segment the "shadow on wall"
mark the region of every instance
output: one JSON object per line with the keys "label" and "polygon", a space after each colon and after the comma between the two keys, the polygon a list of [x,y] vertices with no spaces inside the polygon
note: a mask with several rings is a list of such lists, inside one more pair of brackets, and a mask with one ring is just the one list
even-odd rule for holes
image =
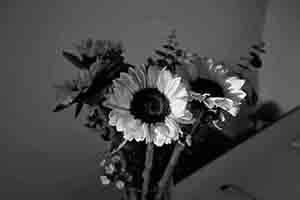
{"label": "shadow on wall", "polygon": [[300,69],[299,65],[300,39],[299,35],[300,29],[300,15],[299,11],[300,5],[300,1],[294,0],[281,1],[279,0],[271,0],[269,3],[266,15],[266,22],[264,28],[263,39],[266,43],[267,54],[263,57],[265,66],[260,73],[261,94],[263,99],[267,100],[272,99],[280,104],[284,112],[288,111],[300,104],[300,96],[299,89],[300,85],[299,78]]}

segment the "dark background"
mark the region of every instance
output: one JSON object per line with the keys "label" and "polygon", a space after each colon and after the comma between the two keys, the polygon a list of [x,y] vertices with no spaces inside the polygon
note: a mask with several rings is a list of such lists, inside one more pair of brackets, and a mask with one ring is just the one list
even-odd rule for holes
{"label": "dark background", "polygon": [[[128,61],[134,64],[142,64],[147,56],[152,54],[154,48],[158,47],[172,29],[176,28],[178,37],[183,47],[197,51],[202,55],[233,62],[246,54],[250,45],[263,39],[271,45],[266,49],[270,52],[265,56],[265,66],[259,76],[259,81],[263,99],[277,99],[285,111],[291,108],[299,102],[298,57],[300,48],[299,35],[300,26],[297,0],[289,1],[241,0],[234,0],[154,1],[105,1],[101,0],[93,1],[37,1],[0,1],[1,37],[1,68],[0,77],[1,94],[0,103],[1,107],[0,164],[0,199],[7,199],[98,199],[113,198],[117,193],[102,187],[97,180],[97,171],[96,154],[107,147],[96,134],[85,129],[80,121],[72,118],[72,109],[59,114],[51,112],[55,102],[55,92],[52,85],[63,80],[72,78],[75,74],[75,69],[61,57],[61,49],[72,49],[72,44],[86,38],[123,40]],[[257,74],[252,74],[254,81]]]}

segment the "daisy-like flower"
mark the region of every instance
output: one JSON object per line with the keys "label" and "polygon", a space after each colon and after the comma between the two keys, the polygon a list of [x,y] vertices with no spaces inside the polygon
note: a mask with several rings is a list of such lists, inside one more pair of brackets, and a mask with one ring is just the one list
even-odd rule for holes
{"label": "daisy-like flower", "polygon": [[[199,85],[201,94],[199,93],[191,92],[192,98],[196,99],[202,102],[211,110],[218,108],[226,112],[235,117],[238,113],[240,105],[242,101],[246,97],[246,93],[242,89],[243,85],[245,84],[245,80],[239,78],[239,77],[230,74],[228,69],[224,66],[220,64],[215,64],[212,59],[202,59],[199,64]],[[219,121],[225,121],[225,115],[221,112],[219,116]],[[218,128],[216,119],[213,124]]]}
{"label": "daisy-like flower", "polygon": [[109,124],[116,127],[116,131],[123,132],[124,141],[130,141],[134,140],[138,141],[152,142],[157,146],[161,146],[165,144],[169,144],[173,141],[178,140],[181,133],[180,123],[193,123],[192,113],[187,110],[188,96],[187,90],[180,77],[172,75],[170,71],[165,68],[161,69],[155,66],[151,66],[146,69],[144,65],[140,67],[129,68],[128,73],[121,73],[119,78],[114,80],[112,92],[107,95],[104,104],[104,106],[111,108],[109,116]]}

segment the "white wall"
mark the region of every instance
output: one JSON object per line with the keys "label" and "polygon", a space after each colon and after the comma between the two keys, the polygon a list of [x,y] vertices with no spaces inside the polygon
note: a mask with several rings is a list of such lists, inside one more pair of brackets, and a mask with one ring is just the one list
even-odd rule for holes
{"label": "white wall", "polygon": [[279,0],[271,0],[269,3],[266,16],[266,23],[264,27],[263,39],[267,44],[267,53],[264,58],[265,65],[260,75],[260,80],[261,94],[263,99],[272,99],[276,101],[281,105],[283,110],[287,111],[300,104],[300,81],[299,77],[300,71],[300,13],[300,1],[296,0],[287,0],[283,1]]}

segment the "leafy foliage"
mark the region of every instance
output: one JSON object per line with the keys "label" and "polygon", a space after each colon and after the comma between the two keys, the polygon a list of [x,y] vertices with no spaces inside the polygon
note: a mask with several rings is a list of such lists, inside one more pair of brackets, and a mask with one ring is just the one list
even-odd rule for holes
{"label": "leafy foliage", "polygon": [[157,49],[156,51],[155,49],[155,58],[148,58],[148,64],[151,65],[157,65],[163,68],[163,67],[167,67],[170,70],[174,72],[175,72],[176,68],[176,66],[180,65],[180,57],[182,56],[183,52],[183,50],[179,49],[179,44],[176,38],[176,33],[174,30],[168,37],[166,44],[163,45],[161,50]]}
{"label": "leafy foliage", "polygon": [[123,50],[121,43],[108,40],[99,40],[93,41],[91,38],[83,41],[75,47],[80,56],[77,56],[70,52],[63,51],[62,56],[80,70],[79,75],[75,80],[65,82],[64,84],[55,86],[58,93],[62,94],[59,102],[53,111],[58,112],[63,110],[76,103],[75,116],[76,118],[83,108],[84,104],[93,105],[99,104],[104,97],[104,92],[110,84],[112,80],[120,74],[120,72],[126,71],[130,65],[126,63],[124,63]]}

